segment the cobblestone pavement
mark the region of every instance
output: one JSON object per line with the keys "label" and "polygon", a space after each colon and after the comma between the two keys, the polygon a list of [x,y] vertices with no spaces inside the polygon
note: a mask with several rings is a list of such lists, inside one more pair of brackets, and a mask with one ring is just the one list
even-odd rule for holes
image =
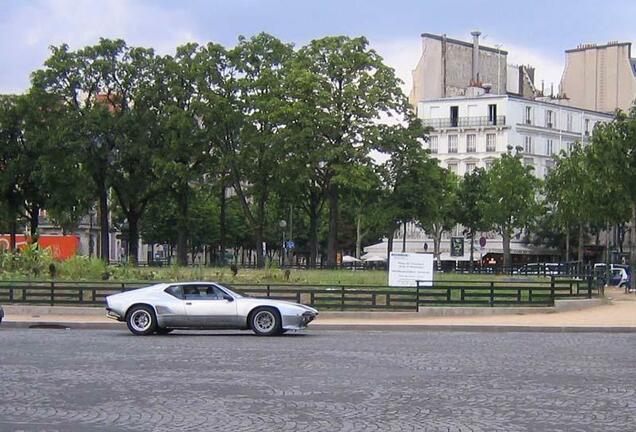
{"label": "cobblestone pavement", "polygon": [[636,334],[480,333],[404,331],[313,331],[274,338],[258,338],[248,333],[218,332],[177,332],[170,336],[134,337],[123,331],[0,329],[0,431],[217,431],[343,431],[636,431]]}

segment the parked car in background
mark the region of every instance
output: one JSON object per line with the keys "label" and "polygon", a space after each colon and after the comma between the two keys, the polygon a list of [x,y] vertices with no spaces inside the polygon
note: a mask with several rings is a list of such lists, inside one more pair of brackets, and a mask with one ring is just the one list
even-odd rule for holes
{"label": "parked car in background", "polygon": [[164,283],[108,296],[106,300],[107,304],[107,317],[126,322],[130,331],[135,335],[166,334],[175,329],[250,329],[260,336],[268,336],[281,334],[289,330],[302,330],[319,315],[317,310],[301,304],[264,298],[255,298],[247,297],[235,292],[228,287],[214,282],[180,282],[176,283]]}
{"label": "parked car in background", "polygon": [[[620,287],[623,288],[629,287],[631,283],[631,279],[632,275],[630,266],[619,264],[610,264],[609,271],[609,280],[607,281],[607,285]],[[598,263],[594,265],[594,272],[597,277],[605,280],[607,271],[607,267],[605,263]]]}
{"label": "parked car in background", "polygon": [[513,274],[526,275],[544,275],[548,276],[553,275],[557,275],[561,274],[561,272],[565,273],[565,266],[558,263],[528,263],[514,270],[513,269]]}

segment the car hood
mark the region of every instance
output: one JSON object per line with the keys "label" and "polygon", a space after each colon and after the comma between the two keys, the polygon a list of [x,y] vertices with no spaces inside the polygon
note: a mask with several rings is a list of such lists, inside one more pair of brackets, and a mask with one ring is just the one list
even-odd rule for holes
{"label": "car hood", "polygon": [[281,307],[302,309],[302,310],[318,314],[317,310],[311,307],[301,304],[293,302],[273,299],[263,298],[247,297],[243,297],[239,301],[250,303],[267,306],[276,306]]}

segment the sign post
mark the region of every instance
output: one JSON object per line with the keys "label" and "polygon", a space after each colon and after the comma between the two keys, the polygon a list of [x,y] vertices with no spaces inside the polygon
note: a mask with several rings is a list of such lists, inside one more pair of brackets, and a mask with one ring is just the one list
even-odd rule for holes
{"label": "sign post", "polygon": [[482,269],[483,265],[483,253],[485,249],[487,242],[486,238],[483,236],[481,236],[479,240],[480,250],[480,269]]}
{"label": "sign post", "polygon": [[405,253],[391,252],[389,266],[389,286],[418,286],[418,281],[422,281],[421,286],[432,286],[433,276],[433,254]]}

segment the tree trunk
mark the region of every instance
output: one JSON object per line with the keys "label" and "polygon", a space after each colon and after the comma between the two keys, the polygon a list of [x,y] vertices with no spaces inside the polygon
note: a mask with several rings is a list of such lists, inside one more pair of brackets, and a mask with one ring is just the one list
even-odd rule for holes
{"label": "tree trunk", "polygon": [[318,199],[315,192],[312,191],[310,199],[309,218],[309,264],[308,262],[310,268],[316,268],[317,261],[318,247],[318,205],[319,207]]}
{"label": "tree trunk", "polygon": [[16,214],[17,213],[13,212],[12,213],[10,224],[10,250],[11,252],[15,252],[17,248],[17,239],[16,241],[17,233],[17,221]]}
{"label": "tree trunk", "polygon": [[440,227],[434,225],[433,228],[434,253],[434,256],[437,262],[437,270],[441,269],[440,250],[442,230]]}
{"label": "tree trunk", "polygon": [[390,263],[390,255],[393,250],[394,234],[394,229],[392,229],[389,236],[388,235],[387,248],[387,265],[391,264]]}
{"label": "tree trunk", "polygon": [[262,245],[264,237],[265,209],[265,199],[260,199],[258,203],[255,238],[256,246],[257,264],[257,268],[263,268],[265,264]]}
{"label": "tree trunk", "polygon": [[636,289],[636,278],[634,272],[636,269],[636,206],[636,202],[633,202],[631,206],[631,225],[632,229],[630,233],[630,266],[632,274],[630,287],[632,290]]}
{"label": "tree trunk", "polygon": [[566,228],[566,236],[565,255],[565,261],[568,262],[569,262],[570,254],[570,234],[569,225],[567,225]]}
{"label": "tree trunk", "polygon": [[578,255],[577,259],[578,263],[577,266],[581,266],[583,264],[584,256],[584,224],[581,223],[579,226],[578,239]]}
{"label": "tree trunk", "polygon": [[31,241],[33,242],[37,241],[37,232],[39,225],[39,211],[40,209],[38,205],[34,203],[30,206],[29,210],[30,226],[30,231]]}
{"label": "tree trunk", "polygon": [[402,247],[402,251],[403,253],[406,252],[406,239],[407,223],[405,222],[403,222],[403,232]]}
{"label": "tree trunk", "polygon": [[138,264],[139,232],[138,223],[139,223],[140,215],[135,212],[129,212],[127,215],[127,220],[129,229],[128,238],[128,262],[135,266]]}
{"label": "tree trunk", "polygon": [[335,186],[332,185],[329,189],[328,193],[329,207],[329,230],[328,234],[327,267],[330,268],[335,268],[337,264],[338,220],[338,192]]}
{"label": "tree trunk", "polygon": [[511,237],[507,230],[503,230],[502,233],[503,259],[504,258],[503,262],[504,272],[512,271],[512,262],[510,249],[510,245]]}
{"label": "tree trunk", "polygon": [[219,194],[220,207],[219,226],[219,249],[220,265],[225,265],[225,252],[226,222],[226,203],[225,182],[222,178]]}
{"label": "tree trunk", "polygon": [[474,232],[472,232],[470,238],[470,256],[469,271],[472,275],[474,268]]}
{"label": "tree trunk", "polygon": [[[177,263],[181,266],[188,266],[188,214],[189,204],[187,186],[185,187],[179,188],[179,192],[177,197],[178,209],[177,236]],[[194,263],[194,255],[192,258]]]}
{"label": "tree trunk", "polygon": [[361,245],[362,241],[361,232],[361,220],[362,216],[358,215],[356,223],[356,258],[360,260],[361,252]]}
{"label": "tree trunk", "polygon": [[110,261],[109,238],[109,220],[108,191],[103,183],[98,185],[99,193],[99,202],[100,224],[100,257],[107,265]]}

